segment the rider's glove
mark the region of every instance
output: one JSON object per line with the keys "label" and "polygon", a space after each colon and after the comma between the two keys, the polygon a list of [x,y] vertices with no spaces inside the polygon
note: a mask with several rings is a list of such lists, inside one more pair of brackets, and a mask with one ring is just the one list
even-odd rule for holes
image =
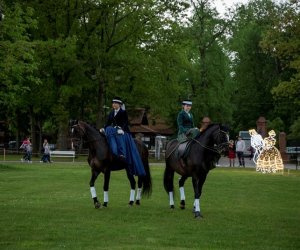
{"label": "rider's glove", "polygon": [[101,128],[99,129],[100,133],[105,134],[105,129],[103,128]]}
{"label": "rider's glove", "polygon": [[124,131],[120,128],[118,129],[117,130],[117,134],[122,135],[124,135]]}

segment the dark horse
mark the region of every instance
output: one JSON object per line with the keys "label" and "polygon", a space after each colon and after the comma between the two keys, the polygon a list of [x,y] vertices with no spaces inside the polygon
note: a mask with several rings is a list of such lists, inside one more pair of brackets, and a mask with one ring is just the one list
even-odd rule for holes
{"label": "dark horse", "polygon": [[[125,168],[131,187],[129,205],[133,206],[135,197],[136,182],[134,176],[130,172],[126,163],[115,159],[113,157],[106,139],[105,135],[83,121],[79,121],[72,125],[71,130],[73,144],[76,148],[82,139],[86,143],[89,149],[88,162],[91,168],[90,190],[94,203],[95,208],[100,208],[101,205],[97,197],[95,187],[94,185],[97,178],[100,173],[104,173],[104,183],[103,187],[104,193],[104,199],[103,206],[108,206],[108,195],[110,176],[114,166],[118,166],[118,170]],[[136,145],[142,161],[146,175],[138,177],[138,186],[136,198],[136,204],[140,205],[141,194],[148,196],[152,193],[152,185],[150,172],[148,158],[148,151],[146,146],[141,141],[135,140]]]}
{"label": "dark horse", "polygon": [[185,206],[184,181],[189,177],[192,177],[192,181],[194,190],[194,213],[196,218],[201,218],[202,216],[200,212],[200,204],[199,200],[202,192],[202,188],[207,176],[209,170],[215,167],[215,164],[220,157],[220,154],[228,147],[228,136],[226,127],[219,124],[211,124],[203,132],[190,142],[189,151],[187,155],[184,159],[180,158],[177,151],[179,143],[177,139],[173,139],[167,144],[166,153],[166,166],[164,174],[164,186],[166,191],[169,195],[170,203],[170,207],[174,209],[174,202],[173,193],[174,189],[173,180],[175,171],[182,176],[179,181],[181,201],[180,205],[183,210]]}

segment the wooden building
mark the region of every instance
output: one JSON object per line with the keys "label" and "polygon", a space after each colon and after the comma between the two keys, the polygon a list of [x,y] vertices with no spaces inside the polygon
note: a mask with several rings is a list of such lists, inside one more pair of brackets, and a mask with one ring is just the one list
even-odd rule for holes
{"label": "wooden building", "polygon": [[176,132],[174,128],[168,124],[162,118],[158,117],[154,117],[147,113],[146,108],[135,108],[137,109],[127,110],[130,124],[130,130],[132,134],[135,138],[140,138],[147,145],[149,149],[153,148],[155,145],[155,136],[164,136],[168,137],[173,136]]}

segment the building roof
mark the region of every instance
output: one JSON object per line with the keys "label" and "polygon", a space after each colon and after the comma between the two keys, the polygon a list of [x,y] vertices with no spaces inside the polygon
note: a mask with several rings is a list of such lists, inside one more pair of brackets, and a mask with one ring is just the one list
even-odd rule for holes
{"label": "building roof", "polygon": [[[165,120],[159,117],[155,117],[150,115],[148,117],[146,109],[142,108],[137,108],[132,110],[128,111],[129,120],[130,124],[130,131],[135,134],[135,133],[139,133],[155,135],[173,135],[174,133],[174,129],[168,124],[167,124]],[[150,123],[149,119],[151,119]]]}
{"label": "building roof", "polygon": [[130,123],[132,125],[138,125],[142,124],[144,125],[148,125],[148,121],[147,117],[146,110],[145,108],[135,108],[137,109],[128,110],[128,114]]}

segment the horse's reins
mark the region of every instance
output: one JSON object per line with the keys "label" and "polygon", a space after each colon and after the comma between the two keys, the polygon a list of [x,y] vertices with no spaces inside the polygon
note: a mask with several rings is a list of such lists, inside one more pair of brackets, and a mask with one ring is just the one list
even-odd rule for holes
{"label": "horse's reins", "polygon": [[216,149],[213,147],[206,146],[202,144],[202,143],[195,139],[191,139],[194,141],[204,148],[213,152],[220,154],[220,151]]}
{"label": "horse's reins", "polygon": [[[218,145],[216,146],[218,147],[211,147],[203,145],[202,143],[197,140],[193,138],[191,139],[200,145],[204,148],[219,154],[221,154],[221,150],[218,148],[222,148],[222,146],[228,144],[228,142],[221,143]],[[219,132],[226,134],[227,134],[226,132],[220,129]]]}
{"label": "horse's reins", "polygon": [[[192,141],[194,141],[200,145],[202,147],[206,149],[216,153],[221,154],[221,150],[219,149],[215,149],[215,147],[211,147],[203,145],[202,143],[197,140],[193,138],[192,137]],[[180,144],[178,144],[170,153],[166,158],[168,158],[173,154]],[[224,143],[219,144],[217,148],[221,148],[224,145],[228,144],[228,142],[224,142]],[[225,134],[227,134],[226,132],[220,129],[219,131]]]}

